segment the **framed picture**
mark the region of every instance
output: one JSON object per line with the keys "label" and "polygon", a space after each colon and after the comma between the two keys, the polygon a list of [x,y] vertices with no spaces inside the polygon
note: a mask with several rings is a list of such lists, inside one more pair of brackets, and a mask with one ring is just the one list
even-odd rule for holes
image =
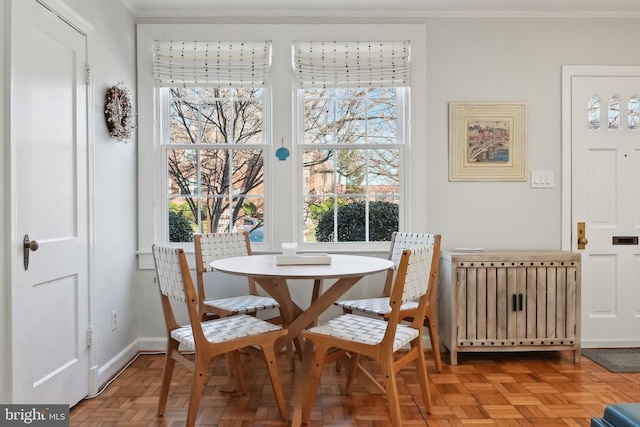
{"label": "framed picture", "polygon": [[526,146],[525,105],[521,103],[449,103],[449,181],[526,181]]}

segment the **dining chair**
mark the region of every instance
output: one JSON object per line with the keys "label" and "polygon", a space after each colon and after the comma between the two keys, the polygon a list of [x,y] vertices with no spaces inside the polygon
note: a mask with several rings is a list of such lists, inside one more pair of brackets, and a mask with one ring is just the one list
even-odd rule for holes
{"label": "dining chair", "polygon": [[[256,316],[257,312],[270,309],[280,309],[280,305],[273,297],[258,295],[256,284],[252,278],[248,278],[248,293],[238,296],[210,299],[206,298],[205,283],[205,274],[214,271],[210,264],[211,262],[219,259],[240,256],[248,256],[252,254],[249,233],[244,232],[208,233],[194,235],[197,280],[199,303],[199,311],[203,320],[237,314],[248,314]],[[290,361],[291,370],[295,370],[295,360],[293,344],[289,343],[286,350]],[[268,322],[285,326],[285,318],[280,312],[279,315],[266,319]],[[220,282],[215,285],[221,287]],[[231,370],[229,375],[234,376]]]}
{"label": "dining chair", "polygon": [[[230,232],[222,233],[194,234],[199,308],[203,320],[212,315],[216,317],[223,317],[235,314],[250,314],[255,315],[258,311],[281,307],[279,303],[271,297],[259,295],[254,281],[250,278],[248,293],[238,296],[210,299],[206,298],[204,274],[215,270],[209,264],[218,259],[239,256],[246,256],[251,255],[251,246],[248,232]],[[282,315],[269,319],[270,323],[282,324]]]}
{"label": "dining chair", "polygon": [[[437,234],[394,232],[392,236],[389,257],[395,264],[396,268],[387,272],[383,293],[381,297],[339,301],[335,303],[342,308],[344,313],[362,312],[377,315],[387,318],[391,312],[389,301],[394,274],[397,270],[403,251],[408,248],[421,245],[434,244],[434,256],[432,272],[428,279],[427,300],[423,324],[428,329],[431,346],[434,357],[437,372],[441,372],[442,366],[437,321],[436,304],[437,288],[439,280],[439,267],[441,235]],[[409,301],[401,307],[402,318],[410,319],[415,316],[418,305],[418,301]]]}
{"label": "dining chair", "polygon": [[[386,393],[392,426],[397,427],[401,426],[401,414],[396,374],[410,363],[414,362],[422,397],[427,413],[430,413],[431,401],[422,338],[423,324],[422,320],[427,304],[427,291],[428,277],[433,273],[435,246],[434,244],[403,250],[390,296],[391,312],[386,319],[350,314],[343,314],[322,325],[310,328],[301,334],[314,345],[306,346],[305,350],[315,347],[313,354],[305,354],[305,368],[309,369],[302,391],[301,422],[308,424],[325,363],[347,354],[350,360],[345,392],[349,393],[357,370],[367,371],[360,363],[360,357],[365,356],[377,362],[381,367],[383,382],[380,388]],[[403,323],[402,304],[415,300],[419,300],[412,323],[408,324]],[[411,347],[405,351],[399,351],[407,346]],[[376,380],[371,374],[369,379]]]}
{"label": "dining chair", "polygon": [[[249,315],[242,314],[209,320],[202,322],[198,309],[198,299],[183,249],[169,246],[153,245],[153,254],[167,332],[167,347],[158,407],[158,415],[164,415],[173,372],[176,361],[188,368],[193,374],[192,385],[187,414],[186,427],[194,427],[209,365],[214,357],[231,353],[235,371],[240,372],[241,366],[238,350],[251,346],[261,347],[271,380],[272,386],[282,419],[288,420],[288,408],[285,402],[282,386],[277,365],[275,343],[278,338],[286,334],[286,330],[281,327]],[[182,325],[177,322],[171,302],[175,304],[186,304],[189,317],[189,324]],[[237,375],[241,390],[246,393],[246,385],[243,375]],[[182,345],[185,350],[194,352],[193,360],[186,356],[178,349]]]}

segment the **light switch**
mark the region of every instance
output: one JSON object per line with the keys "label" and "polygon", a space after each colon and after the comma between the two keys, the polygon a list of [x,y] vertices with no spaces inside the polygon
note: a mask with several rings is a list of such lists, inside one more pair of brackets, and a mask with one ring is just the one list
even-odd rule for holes
{"label": "light switch", "polygon": [[554,184],[553,183],[553,171],[531,171],[531,188],[553,188]]}

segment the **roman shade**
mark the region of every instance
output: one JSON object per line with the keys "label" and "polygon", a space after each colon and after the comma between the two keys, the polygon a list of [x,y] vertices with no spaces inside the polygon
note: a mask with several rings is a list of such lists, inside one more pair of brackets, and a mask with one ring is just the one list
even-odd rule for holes
{"label": "roman shade", "polygon": [[159,87],[196,87],[200,86],[229,87],[264,87],[268,82],[271,66],[271,41],[256,42],[188,41],[172,41],[155,41],[153,49],[153,70],[155,85]]}
{"label": "roman shade", "polygon": [[298,86],[303,88],[316,87],[405,87],[410,85],[410,41],[374,42],[353,42],[319,41],[317,42],[293,42],[293,66]]}

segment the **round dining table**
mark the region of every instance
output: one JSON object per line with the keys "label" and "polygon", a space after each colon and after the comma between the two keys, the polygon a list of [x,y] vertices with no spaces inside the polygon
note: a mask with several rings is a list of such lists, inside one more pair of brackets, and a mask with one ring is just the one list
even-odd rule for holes
{"label": "round dining table", "polygon": [[[393,262],[387,259],[368,256],[337,254],[330,254],[330,264],[304,264],[282,265],[276,263],[276,256],[271,253],[219,259],[210,263],[215,270],[230,274],[250,277],[280,304],[280,309],[288,334],[280,338],[276,344],[281,348],[293,341],[301,358],[302,354],[302,342],[299,334],[305,329],[315,324],[319,316],[341,297],[364,276],[389,270],[394,267]],[[314,281],[309,305],[305,310],[293,301],[287,281],[294,279],[309,279]],[[323,290],[323,282],[327,279],[336,279],[332,285]]]}

